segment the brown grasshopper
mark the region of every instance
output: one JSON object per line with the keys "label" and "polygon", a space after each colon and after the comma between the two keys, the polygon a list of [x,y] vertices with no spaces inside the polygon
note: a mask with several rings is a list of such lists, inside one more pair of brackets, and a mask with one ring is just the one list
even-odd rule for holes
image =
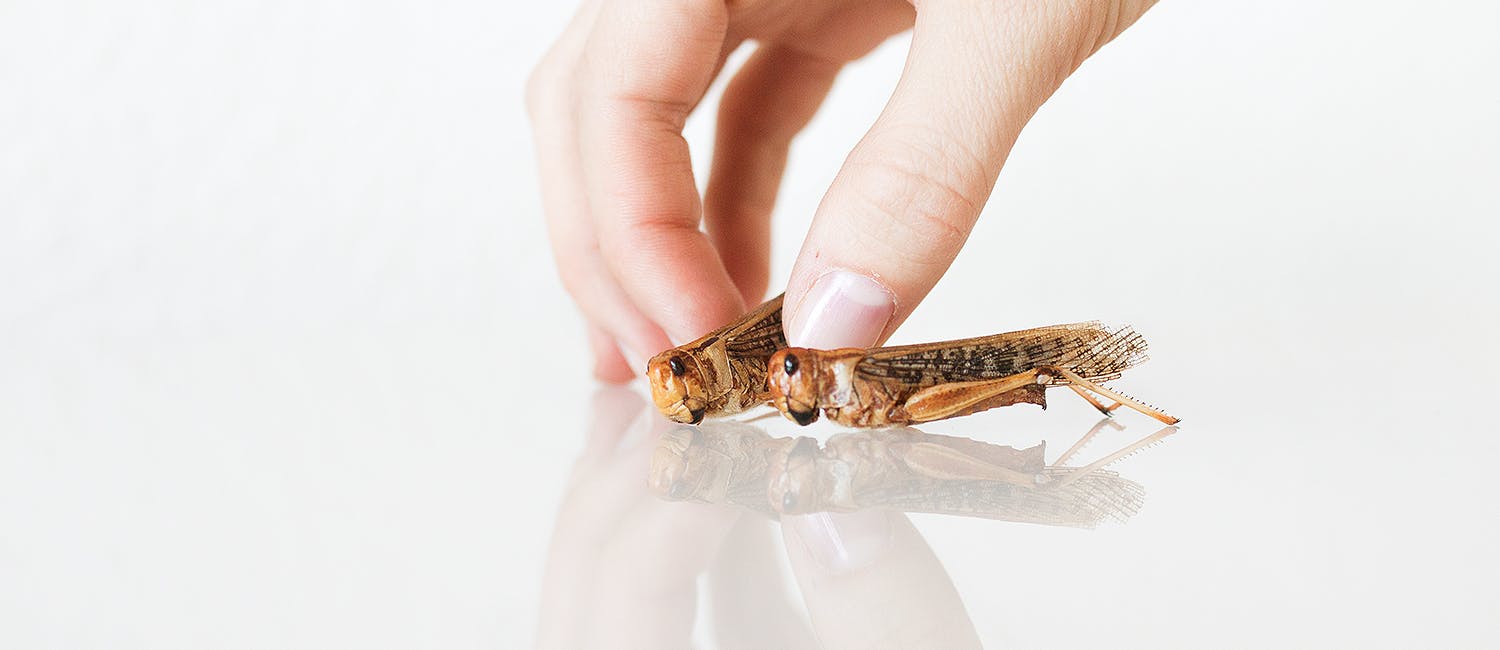
{"label": "brown grasshopper", "polygon": [[[1066,385],[1106,415],[1123,404],[1170,425],[1180,420],[1098,384],[1145,360],[1146,341],[1130,328],[1110,329],[1096,322],[1052,326],[950,342],[867,349],[814,350],[790,347],[771,356],[767,382],[773,405],[785,416],[803,426],[812,423],[822,413],[844,426],[871,427],[924,422],[960,416],[1019,403],[1030,403],[1046,407],[1045,388]],[[1107,407],[1088,392],[1116,401]]]}
{"label": "brown grasshopper", "polygon": [[653,357],[647,364],[646,376],[649,380],[654,404],[668,418],[678,422],[697,424],[706,417],[734,414],[767,402],[771,399],[766,388],[766,373],[770,356],[786,346],[781,317],[782,296],[778,296],[751,311],[738,320],[685,345],[667,350]]}

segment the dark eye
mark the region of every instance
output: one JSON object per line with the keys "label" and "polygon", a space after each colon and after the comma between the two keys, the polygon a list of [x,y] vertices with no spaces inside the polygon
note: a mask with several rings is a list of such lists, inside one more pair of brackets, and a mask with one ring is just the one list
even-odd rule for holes
{"label": "dark eye", "polygon": [[784,357],[784,362],[783,366],[786,374],[791,375],[796,373],[799,366],[798,359],[793,355],[789,354]]}
{"label": "dark eye", "polygon": [[669,358],[669,367],[673,375],[680,377],[684,375],[686,370],[684,365],[680,358],[676,356]]}

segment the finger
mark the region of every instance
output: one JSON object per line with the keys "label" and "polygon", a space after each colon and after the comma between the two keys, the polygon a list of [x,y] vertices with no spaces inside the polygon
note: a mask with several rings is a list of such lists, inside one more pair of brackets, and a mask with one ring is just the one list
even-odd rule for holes
{"label": "finger", "polygon": [[[591,326],[606,332],[611,340],[609,346],[594,345],[596,367],[614,374],[619,368],[609,354],[611,348],[624,357],[625,380],[642,370],[648,356],[672,345],[665,332],[640,312],[616,282],[598,252],[599,246],[588,219],[588,207],[575,203],[568,205],[570,200],[549,201],[547,229],[562,283]],[[539,155],[544,176],[544,201],[550,193],[547,188],[580,182],[575,168],[569,168],[565,153],[550,151]]]}
{"label": "finger", "polygon": [[[607,381],[625,381],[642,367],[646,356],[670,345],[666,334],[639,313],[615,282],[599,255],[578,154],[577,128],[572,118],[576,94],[573,89],[573,75],[588,35],[599,13],[600,2],[592,1],[583,6],[528,81],[527,104],[533,127],[549,238],[562,282],[589,322],[608,333],[612,340],[605,346],[591,334],[590,342],[595,354],[595,375]],[[625,358],[636,357],[641,363],[619,363],[620,347],[626,347]]]}
{"label": "finger", "polygon": [[728,17],[723,3],[716,0],[621,0],[605,4],[587,43],[580,75],[579,132],[581,159],[601,255],[632,303],[677,342],[690,340],[742,313],[745,305],[708,237],[699,230],[701,207],[693,177],[687,144],[680,133],[685,119],[705,91],[723,53]]}
{"label": "finger", "polygon": [[783,533],[790,562],[807,605],[816,634],[825,647],[873,648],[982,647],[961,599],[938,559],[904,514],[877,510],[866,510],[848,514],[829,513],[783,517]]}
{"label": "finger", "polygon": [[885,339],[910,313],[946,271],[967,238],[1024,123],[1070,72],[1091,52],[1136,19],[1147,5],[1098,0],[1077,0],[1061,3],[980,3],[957,0],[923,3],[919,8],[911,50],[901,81],[878,121],[849,156],[818,209],[792,274],[787,293],[787,336],[791,345],[819,348],[872,345]]}
{"label": "finger", "polygon": [[593,375],[599,380],[610,383],[627,383],[640,369],[632,367],[622,354],[611,335],[605,329],[591,324],[588,329],[588,339],[595,358]]}
{"label": "finger", "polygon": [[747,305],[757,303],[766,292],[769,272],[770,218],[793,137],[808,124],[831,87],[842,63],[788,47],[772,44],[761,47],[743,65],[726,88],[721,99],[712,167],[704,198],[705,225],[710,240],[719,252],[730,276]]}

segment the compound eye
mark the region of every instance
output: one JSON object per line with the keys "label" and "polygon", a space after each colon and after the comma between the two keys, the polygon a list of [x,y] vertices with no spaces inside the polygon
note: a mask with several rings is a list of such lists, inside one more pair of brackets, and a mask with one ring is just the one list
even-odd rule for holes
{"label": "compound eye", "polygon": [[791,375],[796,373],[799,367],[799,362],[795,355],[789,354],[784,357],[783,367],[786,374]]}
{"label": "compound eye", "polygon": [[669,366],[671,373],[675,376],[680,377],[684,375],[686,370],[685,366],[679,357],[674,356],[674,357],[669,358]]}

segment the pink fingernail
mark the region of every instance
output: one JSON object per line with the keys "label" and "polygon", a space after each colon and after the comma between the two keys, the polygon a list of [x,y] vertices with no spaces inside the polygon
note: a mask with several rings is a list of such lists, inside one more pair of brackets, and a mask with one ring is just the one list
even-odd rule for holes
{"label": "pink fingernail", "polygon": [[831,349],[845,347],[867,347],[875,344],[892,317],[895,309],[893,294],[886,287],[864,275],[842,270],[836,270],[827,273],[817,279],[796,310],[789,316],[786,331],[791,346],[821,349]]}
{"label": "pink fingernail", "polygon": [[823,567],[832,573],[845,573],[867,566],[877,560],[890,544],[891,528],[888,514],[882,510],[864,510],[851,513],[820,513],[808,515],[784,516],[782,521],[802,543],[810,555]]}

